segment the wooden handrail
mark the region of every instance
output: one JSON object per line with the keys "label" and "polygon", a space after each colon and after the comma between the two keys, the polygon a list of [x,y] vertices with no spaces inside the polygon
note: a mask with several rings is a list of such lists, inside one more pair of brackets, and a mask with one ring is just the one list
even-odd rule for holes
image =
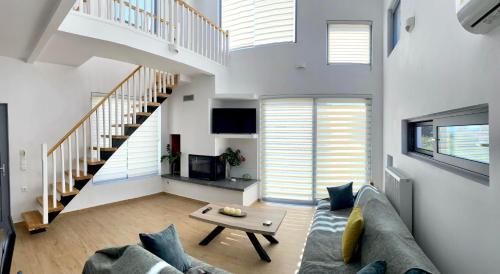
{"label": "wooden handrail", "polygon": [[223,30],[223,29],[214,23],[207,17],[202,13],[195,8],[190,5],[182,0],[174,0],[178,2],[179,2],[180,5],[182,5],[200,17],[204,20],[210,25],[212,26],[217,30],[228,36],[228,32]]}
{"label": "wooden handrail", "polygon": [[50,156],[68,137],[72,134],[87,120],[88,120],[91,115],[112,95],[126,82],[138,71],[142,68],[142,66],[138,66],[138,67],[116,86],[104,97],[100,100],[98,104],[97,104],[69,131],[47,152],[47,156]]}

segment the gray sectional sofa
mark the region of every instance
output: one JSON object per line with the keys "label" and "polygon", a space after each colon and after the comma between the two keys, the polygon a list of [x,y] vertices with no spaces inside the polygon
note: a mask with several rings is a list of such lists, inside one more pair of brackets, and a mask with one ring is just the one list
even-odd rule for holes
{"label": "gray sectional sofa", "polygon": [[[136,274],[140,273],[155,274],[183,274],[181,272],[158,257],[145,249],[139,245],[128,245],[126,246],[109,248],[98,251],[88,259],[82,272],[84,274],[97,274],[101,273],[110,274]],[[218,268],[212,266],[206,263],[196,259],[188,255],[192,266],[185,274],[200,274],[204,273],[217,274],[230,274],[230,273]]]}
{"label": "gray sectional sofa", "polygon": [[357,194],[355,204],[361,207],[364,219],[364,230],[353,263],[344,264],[341,251],[342,235],[352,208],[334,211],[330,210],[330,200],[322,200],[318,205],[306,244],[299,272],[300,274],[337,273],[355,273],[368,264],[378,260],[387,261],[387,274],[402,274],[411,269],[420,269],[435,274],[439,272],[430,260],[422,251],[397,213],[384,194],[371,186],[364,186]]}

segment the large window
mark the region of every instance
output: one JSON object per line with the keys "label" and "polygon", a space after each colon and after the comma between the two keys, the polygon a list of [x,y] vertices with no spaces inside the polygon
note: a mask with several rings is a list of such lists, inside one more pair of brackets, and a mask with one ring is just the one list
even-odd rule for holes
{"label": "large window", "polygon": [[371,64],[371,22],[328,22],[328,46],[327,50],[328,54],[328,64]]}
{"label": "large window", "polygon": [[[141,176],[159,174],[160,170],[160,139],[161,129],[160,125],[161,109],[157,109],[134,133],[125,143],[121,145],[118,151],[114,153],[110,159],[108,159],[105,166],[101,168],[94,178],[94,182],[102,182],[137,177]],[[106,130],[107,136],[109,127],[108,112],[108,104],[104,104],[105,113],[104,124],[102,121],[102,111],[99,116],[100,121],[99,125],[99,131],[101,135],[99,140],[101,147],[104,143],[103,130]],[[115,107],[115,102],[111,99],[111,123],[112,135],[115,135],[115,120],[116,116],[115,112],[117,109],[119,115],[121,115],[121,105],[119,99],[117,107]],[[94,115],[91,122],[93,129],[92,144],[96,145],[96,132],[95,128],[97,124]],[[92,106],[96,105],[103,97],[99,94],[92,94]],[[122,135],[119,131],[117,135]],[[108,144],[107,137],[106,144]]]}
{"label": "large window", "polygon": [[230,49],[235,49],[273,43],[286,42],[295,42],[295,0],[221,0],[221,24],[222,28],[229,31],[230,37]]}
{"label": "large window", "polygon": [[423,156],[423,158],[446,167],[461,174],[473,175],[477,178],[485,180],[489,178],[489,138],[488,107],[481,105],[427,116],[421,119],[417,118],[408,120],[407,133],[407,154],[415,156]]}
{"label": "large window", "polygon": [[353,181],[355,190],[370,182],[371,177],[370,166],[370,143],[371,99],[310,98],[263,99],[261,109],[261,179],[264,184],[264,198],[270,200],[311,202],[328,196],[326,187],[341,185]]}

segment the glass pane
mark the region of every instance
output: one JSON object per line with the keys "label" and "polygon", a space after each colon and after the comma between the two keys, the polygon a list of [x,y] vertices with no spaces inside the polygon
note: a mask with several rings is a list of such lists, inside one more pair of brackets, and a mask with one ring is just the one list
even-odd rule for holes
{"label": "glass pane", "polygon": [[417,126],[415,132],[416,136],[415,137],[415,148],[420,149],[428,151],[433,151],[433,127],[430,125],[426,126]]}
{"label": "glass pane", "polygon": [[438,127],[438,136],[439,140],[438,145],[438,151],[439,153],[483,163],[489,163],[489,125],[466,125],[464,126],[456,126]]}

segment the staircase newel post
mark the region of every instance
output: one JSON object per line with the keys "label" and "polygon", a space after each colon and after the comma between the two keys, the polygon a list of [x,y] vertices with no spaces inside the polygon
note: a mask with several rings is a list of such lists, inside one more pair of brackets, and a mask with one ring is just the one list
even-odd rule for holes
{"label": "staircase newel post", "polygon": [[46,142],[42,146],[42,189],[43,195],[42,193],[43,205],[43,222],[44,224],[48,224],[48,182],[47,153],[48,151]]}

